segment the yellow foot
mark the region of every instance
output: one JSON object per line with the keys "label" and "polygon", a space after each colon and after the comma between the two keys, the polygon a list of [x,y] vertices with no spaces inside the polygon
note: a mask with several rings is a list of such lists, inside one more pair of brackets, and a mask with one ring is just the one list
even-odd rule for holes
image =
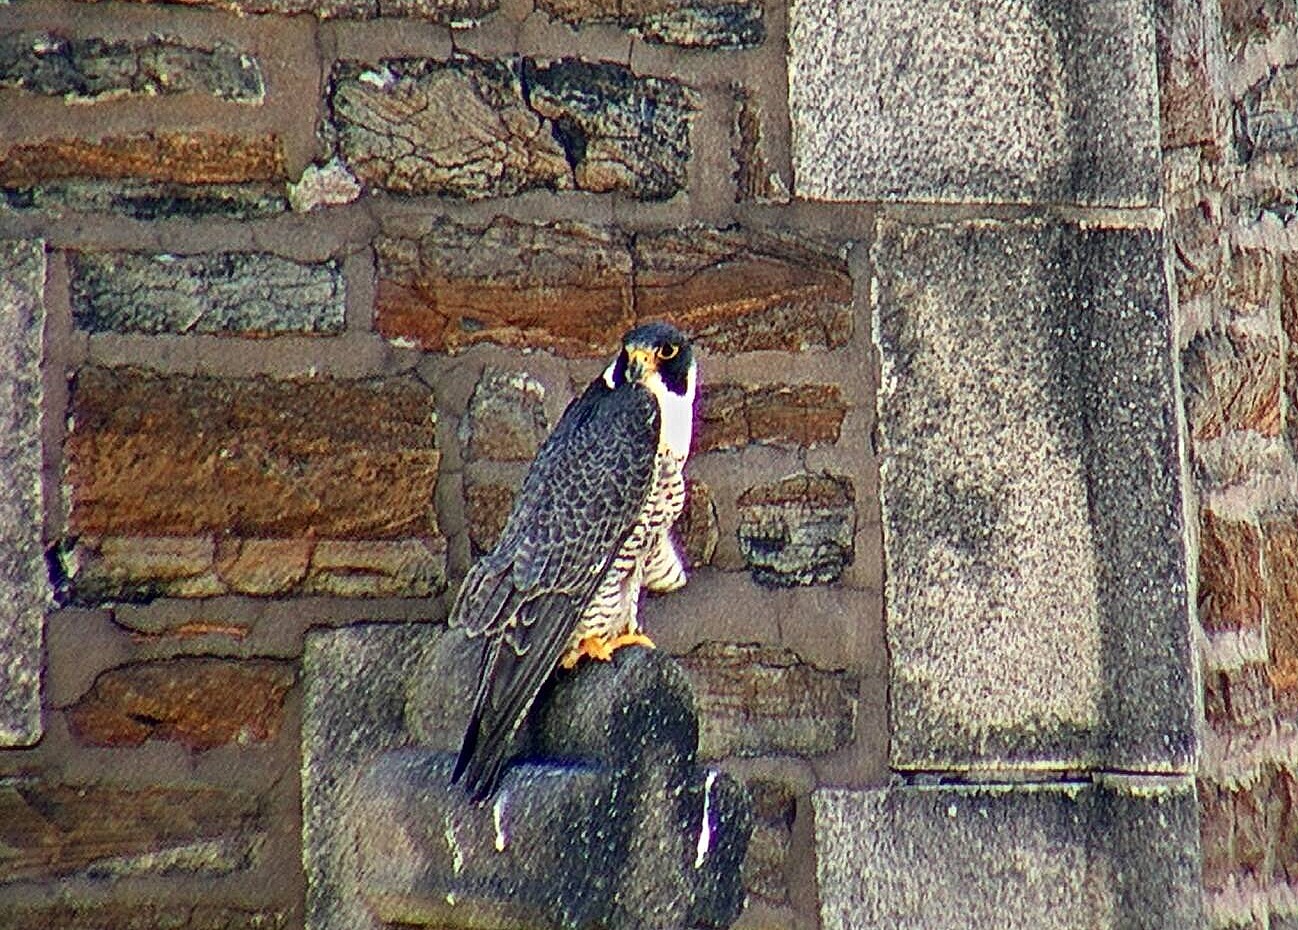
{"label": "yellow foot", "polygon": [[626,633],[608,640],[601,636],[591,636],[583,638],[561,661],[561,667],[570,671],[584,657],[606,662],[611,660],[614,651],[628,645],[639,645],[652,649],[656,646],[648,637],[640,633]]}

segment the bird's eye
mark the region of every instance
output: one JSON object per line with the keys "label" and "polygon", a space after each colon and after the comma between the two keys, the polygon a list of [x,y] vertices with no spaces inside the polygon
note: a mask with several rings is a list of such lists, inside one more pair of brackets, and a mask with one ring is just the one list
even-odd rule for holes
{"label": "bird's eye", "polygon": [[658,348],[656,353],[659,359],[664,360],[669,360],[675,358],[679,352],[679,346],[674,344],[666,344]]}

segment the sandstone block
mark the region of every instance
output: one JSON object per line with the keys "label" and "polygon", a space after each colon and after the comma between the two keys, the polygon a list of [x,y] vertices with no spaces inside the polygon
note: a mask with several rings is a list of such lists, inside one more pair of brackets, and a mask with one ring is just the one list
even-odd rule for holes
{"label": "sandstone block", "polygon": [[0,904],[0,922],[13,927],[56,927],[60,930],[170,930],[285,930],[289,925],[289,908],[264,907],[212,904],[172,903],[127,898],[126,900],[109,902],[63,902],[38,905]]}
{"label": "sandstone block", "polygon": [[315,545],[303,589],[304,593],[351,597],[426,597],[439,593],[446,585],[446,543],[442,537],[389,540],[321,540]]}
{"label": "sandstone block", "polygon": [[1258,531],[1250,524],[1225,520],[1204,509],[1202,513],[1200,538],[1198,605],[1200,621],[1208,632],[1231,630],[1261,630],[1264,592],[1262,575],[1261,540]]}
{"label": "sandstone block", "polygon": [[652,77],[639,77],[622,65],[565,59],[543,66],[523,61],[528,85],[528,104],[551,123],[551,132],[571,167],[576,188],[592,192],[624,191],[641,200],[667,200],[684,189],[690,160],[689,123],[697,105],[694,92],[674,81]]}
{"label": "sandstone block", "polygon": [[1193,764],[1195,745],[1193,674],[1171,340],[1161,237],[1149,232],[974,220],[944,227],[883,222],[874,251],[874,322],[882,359],[879,438],[891,678],[892,760],[899,768],[1115,768],[1131,771],[1183,771]]}
{"label": "sandstone block", "polygon": [[689,569],[711,564],[719,539],[719,524],[717,510],[712,493],[706,484],[701,481],[686,477],[685,506],[674,528],[674,532],[680,543],[680,550]]}
{"label": "sandstone block", "polygon": [[290,663],[264,659],[238,659],[201,657],[138,662],[100,673],[91,689],[66,710],[69,727],[79,742],[97,746],[136,746],[150,739],[180,742],[192,751],[202,751],[233,743],[243,745],[274,739],[283,720],[285,696],[296,680]]}
{"label": "sandstone block", "polygon": [[136,875],[183,874],[224,874],[249,867],[265,835],[266,823],[258,798],[213,788],[164,786],[132,788],[103,784],[64,784],[19,777],[0,784],[0,885],[22,882],[43,882],[74,875],[105,879]]}
{"label": "sandstone block", "polygon": [[0,720],[0,747],[30,745],[41,739],[41,677],[44,610],[50,600],[43,553],[42,524],[43,515],[41,427],[45,265],[44,243],[37,241],[0,240],[0,450],[0,590]]}
{"label": "sandstone block", "polygon": [[404,194],[441,194],[472,199],[516,194],[532,188],[563,189],[573,187],[572,171],[547,122],[526,104],[519,75],[508,64],[463,57],[445,63],[426,60],[390,60],[375,68],[354,62],[337,65],[331,80],[329,102],[341,158],[349,170],[365,185]]}
{"label": "sandstone block", "polygon": [[[464,26],[483,18],[498,10],[500,0],[384,0],[381,11],[379,0],[186,0],[187,5],[200,6],[232,11],[239,15],[262,14],[309,14],[321,19],[374,19],[380,15],[418,18],[445,25]],[[132,2],[149,3],[155,0],[128,0]]]}
{"label": "sandstone block", "polygon": [[1265,602],[1268,623],[1267,634],[1271,652],[1271,679],[1277,690],[1290,699],[1286,703],[1298,706],[1298,610],[1294,610],[1298,602],[1298,517],[1292,514],[1282,514],[1262,524],[1263,554],[1263,569],[1265,580]]}
{"label": "sandstone block", "polygon": [[797,801],[792,786],[774,779],[755,778],[747,781],[745,785],[753,802],[754,828],[743,867],[744,886],[749,895],[776,906],[788,903],[789,889],[784,870],[791,846],[793,826],[796,815]]}
{"label": "sandstone block", "polygon": [[1173,0],[1157,6],[1155,23],[1160,82],[1160,117],[1163,147],[1168,149],[1182,146],[1214,143],[1217,137],[1217,97],[1214,85],[1212,55],[1213,23],[1206,17],[1203,0]]}
{"label": "sandstone block", "polygon": [[1166,784],[905,787],[876,790],[822,789],[813,792],[821,921],[826,930],[875,926],[970,930],[1028,928],[1043,930],[1129,928],[1179,930],[1202,925],[1198,822],[1193,782],[1181,780]]}
{"label": "sandstone block", "polygon": [[1263,40],[1286,25],[1293,26],[1298,19],[1298,12],[1282,0],[1221,0],[1221,25],[1229,50],[1236,51],[1251,40]]}
{"label": "sandstone block", "polygon": [[1298,65],[1272,67],[1264,78],[1248,90],[1236,104],[1234,126],[1236,151],[1243,162],[1248,162],[1263,156],[1276,155],[1290,163],[1294,162],[1293,150],[1298,148]]}
{"label": "sandstone block", "polygon": [[777,158],[771,149],[772,141],[766,126],[766,111],[760,97],[744,88],[736,87],[734,95],[735,120],[732,132],[732,156],[735,166],[736,199],[741,202],[748,201],[784,203],[790,199],[786,184],[774,166]]}
{"label": "sandstone block", "polygon": [[245,220],[263,218],[284,213],[289,207],[282,184],[264,182],[217,184],[185,184],[139,180],[96,181],[71,178],[27,187],[0,188],[0,203],[16,211],[33,210],[57,214],[80,212],[117,214],[141,220],[184,217],[193,219],[216,217]]}
{"label": "sandstone block", "polygon": [[110,41],[98,38],[70,38],[51,32],[18,32],[0,36],[0,87],[17,87],[36,94],[59,96],[74,100],[198,93],[241,103],[261,104],[264,93],[264,82],[258,61],[238,49],[219,43],[212,49],[154,36],[144,40]]}
{"label": "sandstone block", "polygon": [[618,231],[574,223],[530,224],[499,217],[486,226],[465,226],[446,220],[433,220],[421,237],[382,237],[376,245],[379,261],[377,328],[388,339],[413,342],[428,351],[456,351],[482,341],[514,347],[545,347],[566,356],[603,356],[615,349],[622,333],[636,323],[661,318],[677,324],[708,350],[730,354],[763,349],[797,350],[843,346],[851,334],[853,284],[844,258],[827,247],[739,230],[698,229],[638,234],[631,243]]}
{"label": "sandstone block", "polygon": [[253,336],[286,333],[330,334],[343,331],[345,312],[345,284],[337,261],[309,265],[262,253],[220,253],[186,256],[121,252],[72,252],[69,258],[74,323],[89,332],[162,333],[208,333]]}
{"label": "sandstone block", "polygon": [[1271,734],[1274,718],[1274,695],[1270,668],[1254,663],[1239,667],[1204,671],[1204,692],[1205,720],[1215,731],[1228,737],[1249,736],[1260,739]]}
{"label": "sandstone block", "polygon": [[8,146],[0,154],[0,186],[11,188],[30,188],[40,184],[68,179],[137,180],[194,185],[282,181],[285,177],[283,142],[272,133],[248,137],[212,131],[197,131],[188,133],[155,133],[139,135],[108,136],[97,140],[57,138]]}
{"label": "sandstone block", "polygon": [[828,583],[838,580],[844,568],[853,561],[856,519],[854,490],[849,479],[828,475],[797,474],[773,483],[749,488],[738,498],[739,518],[737,533],[741,553],[756,581],[779,587]]}
{"label": "sandstone block", "polygon": [[1268,436],[1278,436],[1281,430],[1281,387],[1284,368],[1282,348],[1277,341],[1233,331],[1225,333],[1206,333],[1197,337],[1182,353],[1181,368],[1187,420],[1191,435],[1197,440],[1217,439],[1229,430],[1246,429]]}
{"label": "sandstone block", "polygon": [[461,425],[461,439],[466,459],[473,460],[531,462],[549,432],[544,410],[544,387],[524,372],[512,372],[489,366],[476,385]]}
{"label": "sandstone block", "polygon": [[695,447],[697,452],[741,448],[752,443],[806,447],[837,442],[846,409],[837,385],[785,385],[760,387],[730,383],[705,383],[702,389]]}
{"label": "sandstone block", "polygon": [[191,536],[223,532],[266,538],[320,537],[390,539],[438,532],[430,504],[438,466],[431,395],[422,385],[403,379],[352,381],[320,378],[295,381],[156,374],[137,369],[87,368],[78,373],[71,397],[72,426],[66,448],[70,531],[91,535]]}
{"label": "sandstone block", "polygon": [[537,7],[548,15],[576,25],[611,22],[619,24],[648,41],[692,47],[717,48],[744,48],[760,44],[765,38],[761,0],[635,0],[629,3],[604,0],[539,0]]}
{"label": "sandstone block", "polygon": [[998,6],[994,16],[979,2],[888,0],[871,3],[796,1],[789,11],[789,87],[795,196],[818,200],[852,200],[1064,202],[1103,205],[1150,205],[1158,201],[1160,174],[1158,91],[1151,7],[1136,0],[1106,0],[1101,7],[1079,0],[1040,5],[1020,0]]}
{"label": "sandstone block", "polygon": [[512,509],[517,487],[493,482],[481,482],[472,481],[465,484],[465,504],[469,538],[476,552],[483,553],[490,551],[499,539]]}
{"label": "sandstone block", "polygon": [[787,754],[804,755],[824,753],[844,746],[852,740],[856,706],[856,683],[846,671],[820,669],[803,661],[786,648],[732,643],[705,643],[678,659],[693,684],[698,700],[700,724],[699,752],[703,758],[716,759],[731,755]]}

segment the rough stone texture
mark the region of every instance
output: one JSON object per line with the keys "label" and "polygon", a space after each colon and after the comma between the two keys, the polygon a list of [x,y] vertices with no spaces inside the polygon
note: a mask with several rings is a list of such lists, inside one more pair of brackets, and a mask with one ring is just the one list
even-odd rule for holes
{"label": "rough stone texture", "polygon": [[195,873],[224,874],[249,867],[262,841],[266,825],[260,802],[254,797],[208,787],[123,787],[104,784],[59,784],[28,778],[0,779],[0,884],[42,881],[75,874],[104,880],[135,875]]}
{"label": "rough stone texture", "polygon": [[526,58],[515,64],[459,55],[447,62],[417,59],[388,60],[376,66],[347,62],[335,67],[329,99],[341,157],[348,168],[367,185],[403,194],[441,194],[472,199],[508,196],[532,189],[622,191],[647,200],[667,199],[683,188],[688,157],[688,125],[693,106],[691,93],[676,83],[634,75],[622,65],[564,60],[541,66]]}
{"label": "rough stone texture", "polygon": [[1266,665],[1254,663],[1235,668],[1207,671],[1204,676],[1205,722],[1217,732],[1234,736],[1247,735],[1255,737],[1264,737],[1270,734],[1273,724],[1275,705],[1271,671]]}
{"label": "rough stone texture", "polygon": [[251,335],[283,333],[338,333],[344,328],[345,287],[338,263],[305,264],[262,253],[213,253],[190,256],[120,252],[74,252],[69,254],[73,319],[78,328],[92,332],[175,333],[209,333]]}
{"label": "rough stone texture", "polygon": [[856,706],[856,682],[848,672],[818,668],[802,661],[796,654],[784,648],[734,643],[705,643],[678,659],[693,684],[698,700],[700,725],[699,752],[703,758],[716,759],[734,755],[784,754],[811,755],[828,752],[848,744],[852,740]]}
{"label": "rough stone texture", "polygon": [[1251,40],[1265,38],[1279,27],[1287,25],[1292,26],[1298,16],[1292,5],[1283,0],[1221,0],[1221,28],[1228,48],[1233,51]]}
{"label": "rough stone texture", "polygon": [[1298,602],[1298,515],[1288,512],[1266,522],[1262,527],[1264,572],[1266,581],[1265,598],[1268,621],[1268,633],[1271,656],[1270,677],[1276,688],[1288,696],[1290,705],[1298,706],[1298,610],[1294,610]]}
{"label": "rough stone texture", "polygon": [[414,381],[399,378],[356,381],[320,378],[299,380],[245,379],[156,374],[133,368],[86,368],[78,373],[71,395],[72,426],[66,448],[70,531],[93,535],[183,536],[217,533],[274,538],[316,537],[390,539],[438,532],[431,503],[438,467],[431,392]]}
{"label": "rough stone texture", "polygon": [[738,85],[734,91],[735,122],[732,131],[732,157],[735,167],[736,200],[740,202],[749,201],[772,203],[785,203],[790,199],[786,184],[774,167],[776,159],[770,149],[771,141],[763,126],[764,107],[759,97]]}
{"label": "rough stone texture", "polygon": [[1206,510],[1202,512],[1198,569],[1198,610],[1200,621],[1208,632],[1235,630],[1262,630],[1264,592],[1263,588],[1260,535],[1252,524],[1225,520]]}
{"label": "rough stone texture", "polygon": [[511,195],[533,188],[565,189],[573,187],[572,171],[548,124],[526,104],[517,72],[506,63],[459,57],[445,63],[423,60],[392,60],[375,67],[345,62],[334,68],[329,99],[341,157],[347,168],[365,185],[405,194],[441,194],[472,199]]}
{"label": "rough stone texture", "polygon": [[287,198],[294,211],[309,212],[317,207],[339,205],[353,202],[359,198],[362,192],[360,183],[336,156],[323,166],[310,164],[297,182],[290,182],[287,188]]}
{"label": "rough stone texture", "polygon": [[821,789],[813,792],[821,921],[826,930],[866,927],[985,928],[1035,928],[1043,930],[1127,928],[1181,930],[1202,925],[1198,862],[1199,844],[1194,786],[1187,780],[1164,784],[910,787],[873,790]]}
{"label": "rough stone texture", "polygon": [[146,40],[108,41],[98,38],[70,38],[50,32],[19,32],[0,36],[0,87],[16,87],[35,93],[77,100],[197,93],[242,103],[261,103],[265,91],[260,67],[254,58],[222,43],[210,49],[154,36]]}
{"label": "rough stone texture", "polygon": [[638,320],[670,319],[707,349],[728,354],[763,349],[799,351],[811,348],[834,348],[844,345],[852,333],[852,281],[844,256],[835,249],[812,242],[737,229],[682,229],[637,235],[635,242],[635,305]]}
{"label": "rough stone texture", "polygon": [[706,384],[702,387],[694,447],[696,452],[737,449],[753,443],[806,447],[837,442],[846,410],[838,385],[782,385],[761,387],[732,383]]}
{"label": "rough stone texture", "polygon": [[465,485],[465,511],[470,541],[475,552],[480,554],[490,551],[499,539],[512,509],[517,487],[493,482],[483,482],[471,481]]}
{"label": "rough stone texture", "polygon": [[109,903],[71,902],[30,905],[0,903],[0,925],[29,928],[57,928],[61,930],[229,930],[287,930],[290,921],[288,908],[263,907],[213,904],[161,903],[155,901],[126,899]]}
{"label": "rough stone texture", "polygon": [[688,568],[697,568],[711,563],[719,540],[719,523],[716,505],[711,490],[701,481],[687,477],[685,482],[686,494],[685,506],[673,529],[680,544],[679,550],[684,557]]}
{"label": "rough stone texture", "polygon": [[778,587],[829,583],[837,580],[854,558],[854,539],[856,520],[854,489],[849,479],[832,475],[796,474],[776,482],[747,489],[738,499],[739,524],[736,530],[741,554],[756,581]]}
{"label": "rough stone texture", "polygon": [[[492,803],[474,806],[446,781],[468,707],[463,697],[473,688],[475,644],[431,626],[390,626],[313,634],[307,644],[303,787],[308,928],[375,928],[382,925],[431,923],[448,928],[509,925],[724,926],[737,914],[742,898],[738,877],[750,826],[746,800],[735,782],[691,765],[697,732],[688,683],[668,659],[645,650],[625,650],[610,664],[586,663],[563,679],[538,712],[526,743],[545,764],[514,764]],[[700,856],[700,826],[705,815],[711,832]],[[415,739],[421,748],[393,752]],[[580,767],[560,760],[582,758]]]}
{"label": "rough stone texture", "polygon": [[816,200],[878,200],[1056,202],[1114,205],[1156,204],[1160,180],[1158,94],[1151,6],[1135,0],[1109,0],[1099,8],[1083,0],[1043,4],[1016,0],[991,8],[971,0],[880,0],[872,3],[795,1],[789,12],[789,82],[795,195]]}
{"label": "rough stone texture", "polygon": [[197,185],[282,181],[285,177],[283,144],[279,137],[269,134],[248,137],[213,131],[196,131],[185,133],[153,133],[141,135],[110,136],[96,140],[57,138],[8,146],[0,154],[0,185],[12,188],[26,188],[58,180],[84,178],[107,180],[130,179]]}
{"label": "rough stone texture", "polygon": [[548,15],[576,25],[610,22],[620,25],[646,40],[689,47],[720,48],[744,48],[761,44],[765,37],[762,3],[758,0],[640,0],[612,3],[607,0],[539,0],[537,7]]}
{"label": "rough stone texture", "polygon": [[1167,149],[1196,144],[1212,143],[1215,139],[1218,116],[1210,35],[1211,20],[1206,14],[1202,0],[1170,0],[1155,5],[1155,26],[1159,67],[1162,146]]}
{"label": "rough stone texture", "polygon": [[263,659],[199,658],[170,659],[135,663],[100,673],[91,689],[66,710],[68,724],[75,737],[83,743],[100,746],[136,746],[150,739],[178,742],[196,752],[234,743],[245,745],[274,739],[283,721],[285,696],[296,680],[290,663]]}
{"label": "rough stone texture", "polygon": [[576,188],[596,192],[624,191],[641,200],[666,200],[684,189],[690,160],[689,123],[696,106],[695,93],[675,81],[651,77],[638,77],[621,65],[565,59],[540,67],[525,59],[522,65],[528,83],[528,104],[552,123],[551,133],[571,165]]}
{"label": "rough stone texture", "polygon": [[60,214],[71,212],[114,213],[140,220],[217,217],[246,220],[262,218],[283,213],[289,208],[283,185],[266,183],[222,184],[180,184],[125,180],[113,181],[66,180],[32,187],[0,189],[0,204],[15,210],[32,210]]}
{"label": "rough stone texture", "polygon": [[[499,0],[381,0],[324,0],[182,0],[187,5],[208,7],[232,11],[241,15],[270,13],[288,15],[306,13],[321,19],[374,19],[381,15],[418,18],[445,25],[469,25],[495,12],[499,6]],[[158,0],[129,0],[129,2],[154,3]]]}
{"label": "rough stone texture", "polygon": [[1234,140],[1237,154],[1242,162],[1247,163],[1265,155],[1279,155],[1287,163],[1295,163],[1293,151],[1298,148],[1298,64],[1271,67],[1267,75],[1250,88],[1237,103],[1234,115]]}
{"label": "rough stone texture", "polygon": [[1229,430],[1246,429],[1268,436],[1278,436],[1281,430],[1281,386],[1283,371],[1283,350],[1278,342],[1236,331],[1223,333],[1205,333],[1197,337],[1183,352],[1181,368],[1187,423],[1193,438],[1199,441],[1217,439]]}
{"label": "rough stone texture", "polygon": [[662,318],[678,324],[708,350],[729,353],[766,349],[796,350],[844,345],[852,331],[852,281],[842,256],[813,244],[741,230],[693,229],[641,234],[631,241],[621,232],[577,223],[529,224],[499,216],[486,226],[467,226],[435,219],[420,237],[381,237],[376,244],[379,263],[376,327],[388,339],[416,344],[428,351],[458,351],[484,341],[518,348],[544,346],[567,356],[604,356],[615,349],[623,332],[638,322]]}
{"label": "rough stone texture", "polygon": [[891,683],[892,761],[898,767],[1116,768],[1129,771],[1182,771],[1193,763],[1195,749],[1190,628],[1171,345],[1160,236],[1149,232],[976,221],[938,228],[883,222],[874,252],[874,318],[883,363],[879,428]]}
{"label": "rough stone texture", "polygon": [[792,843],[793,825],[796,817],[797,799],[791,786],[775,779],[755,778],[747,781],[746,786],[753,803],[754,828],[743,867],[744,886],[748,894],[770,904],[781,905],[788,903],[789,889],[784,870]]}
{"label": "rough stone texture", "polygon": [[68,537],[62,548],[62,568],[76,601],[145,600],[160,596],[209,597],[230,592],[260,596],[300,593],[348,596],[428,596],[445,587],[445,546],[431,509],[439,465],[431,394],[410,379],[285,381],[154,374],[135,369],[86,368],[73,383],[65,481],[69,496]]}
{"label": "rough stone texture", "polygon": [[544,387],[525,372],[511,371],[488,366],[479,380],[469,401],[465,417],[461,422],[460,435],[465,457],[472,460],[531,462],[548,432],[544,408]]}
{"label": "rough stone texture", "polygon": [[0,241],[0,451],[0,582],[0,747],[33,744],[42,737],[41,684],[43,615],[48,599],[42,535],[41,362],[43,352],[45,255],[42,241]]}

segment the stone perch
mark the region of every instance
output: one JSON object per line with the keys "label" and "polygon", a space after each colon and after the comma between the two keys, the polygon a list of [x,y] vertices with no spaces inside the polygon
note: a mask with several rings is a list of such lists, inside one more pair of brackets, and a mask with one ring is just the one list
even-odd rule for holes
{"label": "stone perch", "polygon": [[[459,635],[424,627],[325,632],[313,644],[308,686],[307,766],[304,787],[309,928],[407,926],[447,928],[641,928],[645,930],[728,927],[744,905],[740,873],[753,823],[747,793],[732,777],[697,763],[698,721],[694,696],[683,670],[664,654],[637,648],[621,650],[610,663],[585,662],[544,692],[525,730],[524,760],[510,766],[495,797],[478,806],[448,780],[469,702],[476,646]],[[387,655],[407,666],[405,688],[395,687],[402,670],[384,666],[377,679],[363,680],[369,659]],[[370,709],[389,714],[386,739],[377,739],[355,715]],[[354,759],[339,766],[328,761],[331,738]],[[347,641],[362,637],[386,641],[367,644],[347,663]],[[392,699],[404,699],[400,734],[392,732]],[[353,715],[337,715],[347,698],[340,692],[354,691]],[[356,752],[356,741],[376,743],[374,752]]]}

